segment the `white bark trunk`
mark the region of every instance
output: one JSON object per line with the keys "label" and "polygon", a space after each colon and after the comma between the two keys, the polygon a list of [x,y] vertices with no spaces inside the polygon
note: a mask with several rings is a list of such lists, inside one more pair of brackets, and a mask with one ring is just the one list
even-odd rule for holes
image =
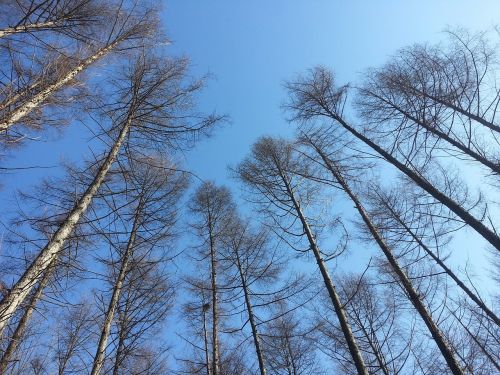
{"label": "white bark trunk", "polygon": [[109,304],[96,353],[93,364],[91,375],[99,375],[104,364],[107,343],[111,329],[112,323],[121,292],[124,280],[127,274],[129,261],[134,245],[138,226],[139,212],[137,212],[135,216],[133,225],[125,253],[122,259],[119,274],[114,285],[112,297]]}
{"label": "white bark trunk", "polygon": [[323,279],[326,288],[328,292],[338,319],[350,353],[357,371],[358,375],[369,375],[360,350],[358,346],[339,296],[321,255],[320,249],[317,245],[316,240],[307,220],[301,209],[300,204],[296,199],[294,193],[285,173],[278,166],[281,177],[285,185],[286,190],[289,197],[292,202],[297,215],[302,225],[313,253]]}
{"label": "white bark trunk", "polygon": [[118,40],[101,49],[93,55],[89,57],[72,69],[66,75],[56,82],[47,87],[25,103],[17,108],[9,114],[0,123],[0,132],[6,131],[17,122],[21,120],[26,116],[34,109],[40,105],[55,92],[67,84],[77,76],[82,71],[115,48],[117,44],[119,44],[120,40]]}
{"label": "white bark trunk", "polygon": [[39,31],[52,28],[56,26],[56,22],[52,21],[47,21],[49,22],[45,22],[25,25],[14,27],[10,27],[0,30],[0,38],[4,37],[8,35],[12,35],[12,34],[28,32]]}
{"label": "white bark trunk", "polygon": [[56,258],[48,270],[45,272],[43,277],[40,281],[37,288],[31,298],[18,324],[0,361],[0,374],[4,374],[6,369],[18,347],[21,342],[29,322],[34,311],[36,305],[42,296],[44,290],[54,272],[54,268],[57,261]]}
{"label": "white bark trunk", "polygon": [[0,303],[0,335],[11,317],[30,292],[31,290],[43,275],[44,272],[58,255],[62,249],[67,239],[70,235],[89,206],[94,196],[97,192],[114,162],[123,143],[130,129],[132,122],[130,114],[125,122],[121,131],[116,141],[99,170],[93,181],[49,242],[40,252],[37,257],[17,282],[12,288],[9,293]]}
{"label": "white bark trunk", "polygon": [[4,102],[0,103],[0,111],[3,110],[9,106],[14,104],[20,100],[25,94],[32,90],[36,89],[41,84],[40,80],[28,87],[16,93],[10,97],[5,100]]}

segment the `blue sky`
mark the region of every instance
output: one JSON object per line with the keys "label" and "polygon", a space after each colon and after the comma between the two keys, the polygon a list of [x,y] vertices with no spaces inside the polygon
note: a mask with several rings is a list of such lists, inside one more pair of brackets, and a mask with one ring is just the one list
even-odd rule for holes
{"label": "blue sky", "polygon": [[[382,0],[378,1],[278,0],[269,1],[217,0],[165,0],[162,21],[172,44],[168,47],[173,55],[186,55],[191,58],[193,76],[199,76],[209,73],[211,77],[200,99],[200,106],[207,111],[217,110],[230,116],[231,122],[217,131],[212,138],[201,141],[194,150],[186,154],[186,167],[204,179],[211,179],[228,185],[237,191],[233,180],[229,177],[227,166],[237,164],[249,151],[251,145],[258,137],[267,134],[291,136],[294,130],[285,120],[280,105],[284,99],[283,81],[320,63],[334,69],[340,83],[354,82],[359,79],[365,69],[382,64],[400,48],[415,43],[433,43],[444,39],[443,30],[448,27],[464,27],[474,31],[492,28],[500,14],[500,1],[397,1]],[[93,144],[80,124],[74,122],[58,136],[42,133],[38,142],[30,142],[14,151],[12,158],[5,160],[3,165],[19,167],[37,165],[44,166],[57,166],[63,161],[78,161],[91,156]],[[2,184],[0,208],[4,220],[8,211],[15,211],[14,194],[16,188],[30,188],[41,176],[58,174],[59,168],[47,169],[29,169],[2,175]],[[107,71],[102,64],[91,73],[96,80]]]}
{"label": "blue sky", "polygon": [[220,130],[212,139],[202,142],[188,157],[189,167],[202,177],[227,182],[227,165],[237,163],[244,156],[255,139],[264,134],[291,134],[290,126],[285,121],[280,105],[284,99],[283,81],[317,64],[323,64],[334,69],[340,82],[355,81],[366,68],[380,65],[400,48],[418,42],[434,42],[444,38],[443,28],[460,26],[475,30],[485,30],[499,21],[500,1],[338,1],[318,0],[312,1],[282,0],[264,1],[220,0],[216,1],[173,0],[164,2],[164,20],[168,35],[173,42],[171,49],[174,54],[187,54],[191,59],[197,74],[210,73],[214,75],[202,100],[203,108],[214,108],[231,116],[231,124]]}

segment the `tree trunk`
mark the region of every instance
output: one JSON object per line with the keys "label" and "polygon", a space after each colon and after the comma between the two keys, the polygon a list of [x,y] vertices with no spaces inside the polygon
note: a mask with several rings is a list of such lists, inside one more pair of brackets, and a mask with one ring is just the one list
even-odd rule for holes
{"label": "tree trunk", "polygon": [[500,164],[494,162],[474,151],[469,148],[461,143],[452,138],[447,134],[443,132],[437,128],[430,125],[423,121],[416,118],[406,111],[395,104],[371,92],[368,93],[375,97],[391,107],[413,122],[436,136],[441,139],[443,139],[454,147],[474,159],[488,168],[493,172],[500,175]]}
{"label": "tree trunk", "polygon": [[211,375],[210,363],[208,345],[208,339],[206,321],[206,311],[204,310],[204,306],[202,307],[203,313],[203,325],[204,339],[205,359],[206,365],[207,375]]}
{"label": "tree trunk", "polygon": [[112,296],[108,306],[103,327],[102,328],[100,339],[94,359],[91,375],[99,375],[103,365],[104,365],[105,355],[107,343],[115,313],[124,281],[128,271],[128,266],[135,244],[136,235],[138,230],[141,205],[140,201],[135,215],[133,224],[130,235],[125,252],[121,260],[120,270],[114,286]]}
{"label": "tree trunk", "polygon": [[14,104],[19,101],[22,97],[31,91],[34,90],[41,85],[42,81],[39,79],[31,85],[20,90],[13,95],[9,98],[7,98],[1,103],[0,104],[0,112],[9,106]]}
{"label": "tree trunk", "polygon": [[118,375],[119,370],[124,359],[123,356],[125,341],[125,334],[124,329],[127,328],[123,326],[126,318],[128,316],[129,308],[129,299],[128,299],[123,313],[121,319],[119,314],[120,327],[118,343],[116,351],[115,359],[113,369],[113,375]]}
{"label": "tree trunk", "polygon": [[67,239],[70,235],[89,206],[94,196],[97,192],[114,162],[123,143],[132,125],[132,117],[130,113],[126,119],[118,137],[103,163],[94,179],[47,245],[42,249],[37,257],[0,303],[0,335],[10,318],[24,300],[34,286],[42,276],[44,272],[58,255],[62,249]]}
{"label": "tree trunk", "polygon": [[44,290],[54,272],[55,263],[58,262],[56,258],[44,274],[32,296],[30,299],[16,328],[3,355],[0,360],[0,374],[4,374],[8,364],[12,361],[12,357],[21,342],[36,305],[40,299]]}
{"label": "tree trunk", "polygon": [[331,163],[324,153],[320,149],[313,145],[328,169],[355,205],[364,222],[375,240],[383,252],[392,268],[398,277],[401,284],[408,295],[411,302],[423,320],[446,361],[450,369],[454,375],[465,375],[461,367],[457,361],[452,350],[447,343],[445,338],[440,330],[433,320],[423,303],[418,293],[414,288],[411,282],[398,263],[392,252],[379,233],[371,221],[371,220],[355,194],[352,192],[340,173]]}
{"label": "tree trunk", "polygon": [[48,22],[43,22],[31,24],[12,27],[8,27],[0,30],[0,38],[10,35],[18,33],[22,33],[39,31],[46,30],[57,27],[56,22],[52,21],[46,21]]}
{"label": "tree trunk", "polygon": [[106,55],[118,45],[121,40],[119,39],[102,48],[79,64],[68,72],[59,80],[49,85],[29,100],[8,114],[0,123],[0,132],[6,131],[13,125],[24,118],[27,115],[34,109],[38,107],[54,93],[72,80],[81,72],[99,59]]}
{"label": "tree trunk", "polygon": [[218,309],[217,286],[217,264],[215,242],[212,225],[211,215],[209,213],[209,236],[210,248],[211,270],[211,278],[212,300],[212,313],[213,317],[212,338],[212,344],[213,348],[212,355],[212,375],[219,375],[220,360],[219,356],[218,328]]}
{"label": "tree trunk", "polygon": [[355,338],[353,334],[339,296],[322,258],[321,253],[313,234],[299,204],[296,199],[292,189],[285,174],[280,170],[281,177],[286,187],[287,192],[292,202],[296,212],[300,220],[312,251],[323,278],[326,287],[335,310],[337,316],[341,326],[342,331],[355,365],[358,375],[369,375]]}
{"label": "tree trunk", "polygon": [[467,287],[451,269],[447,267],[445,263],[437,256],[422,241],[404,221],[393,209],[384,199],[382,201],[385,207],[389,210],[391,214],[396,220],[407,232],[420,247],[434,260],[457,285],[459,287],[463,290],[470,299],[476,303],[478,307],[482,309],[499,327],[500,325],[500,320],[494,312],[486,306],[484,302],[477,296],[474,293],[471,289]]}
{"label": "tree trunk", "polygon": [[252,331],[256,353],[258,359],[260,374],[262,375],[266,375],[266,370],[265,368],[263,354],[260,345],[260,340],[253,312],[253,308],[251,303],[247,284],[246,279],[243,273],[240,260],[239,254],[236,249],[237,265],[244,293],[245,300],[248,316]]}
{"label": "tree trunk", "polygon": [[328,113],[329,117],[336,120],[342,126],[353,135],[377,152],[385,159],[415,182],[420,187],[441,203],[447,207],[467,224],[475,230],[500,252],[500,238],[494,232],[473,216],[456,202],[452,199],[441,192],[424,178],[413,171],[371,140],[350,126],[341,118],[326,108],[324,108]]}
{"label": "tree trunk", "polygon": [[285,337],[286,347],[288,355],[288,357],[290,361],[288,365],[288,370],[290,374],[291,375],[299,375],[297,369],[294,357],[294,354],[291,347],[290,339],[287,332]]}
{"label": "tree trunk", "polygon": [[475,121],[491,130],[495,131],[500,133],[500,126],[493,123],[454,104],[448,101],[435,96],[429,94],[420,90],[416,90],[414,87],[409,87],[409,89],[418,95],[422,95],[424,97],[436,102],[437,103],[445,106],[465,116],[470,119]]}

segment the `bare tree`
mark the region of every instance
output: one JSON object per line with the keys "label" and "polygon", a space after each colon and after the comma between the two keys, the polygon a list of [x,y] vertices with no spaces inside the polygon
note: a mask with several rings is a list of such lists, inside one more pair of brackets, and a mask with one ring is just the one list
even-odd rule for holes
{"label": "bare tree", "polygon": [[109,108],[107,114],[114,122],[110,134],[118,133],[108,153],[97,169],[93,180],[47,244],[41,251],[30,266],[0,303],[0,332],[4,328],[9,319],[23,301],[47,268],[60,252],[68,238],[91,203],[116,159],[123,144],[127,142],[132,145],[135,141],[140,143],[150,139],[150,145],[160,145],[163,149],[175,143],[183,142],[183,137],[189,138],[209,128],[219,119],[214,116],[206,117],[195,116],[189,112],[193,105],[192,95],[202,87],[200,82],[187,85],[183,83],[187,64],[186,60],[160,60],[140,57],[128,74],[128,78],[121,81],[122,86],[118,93],[118,101],[114,106],[115,110]]}
{"label": "bare tree", "polygon": [[[171,290],[166,284],[165,278],[158,269],[158,264],[166,254],[155,258],[153,250],[173,239],[175,232],[173,228],[176,222],[177,203],[186,186],[186,179],[167,163],[160,160],[142,160],[143,164],[131,163],[127,169],[122,172],[122,180],[114,184],[107,184],[109,208],[117,223],[113,228],[114,234],[108,232],[109,223],[99,230],[108,241],[110,246],[115,249],[117,259],[111,259],[110,267],[115,268],[110,281],[112,292],[105,313],[105,317],[91,372],[92,375],[98,375],[103,368],[108,340],[110,336],[113,321],[118,312],[120,330],[118,334],[118,344],[113,374],[117,375],[126,355],[131,349],[126,347],[126,342],[132,333],[132,329],[144,324],[150,328],[154,325],[153,321],[160,321],[170,306],[169,302]],[[146,310],[146,317],[138,310]],[[148,324],[143,323],[147,316],[151,321],[147,320]],[[122,237],[121,233],[127,233],[126,238]]]}
{"label": "bare tree", "polygon": [[47,270],[34,290],[24,311],[12,335],[9,340],[9,343],[0,360],[0,373],[4,373],[10,363],[13,359],[14,354],[22,340],[31,317],[35,309],[37,303],[41,298],[43,292],[54,272],[55,261]]}
{"label": "bare tree", "polygon": [[[445,244],[439,244],[445,240],[440,238],[454,230],[448,225],[443,228],[439,228],[434,217],[442,217],[439,208],[429,204],[425,205],[422,199],[403,186],[386,192],[379,186],[371,186],[368,197],[371,206],[370,213],[377,226],[398,237],[396,241],[414,243],[442,269],[469,298],[488,316],[499,326],[500,320],[491,308],[489,308],[476,292],[466,285],[461,279],[445,262],[442,255]],[[433,251],[429,242],[438,248]]]}
{"label": "bare tree", "polygon": [[[190,357],[184,355],[177,359],[181,365],[179,370],[174,373],[179,374],[202,374],[211,375],[213,370],[213,345],[212,341],[213,323],[211,306],[213,295],[211,287],[210,272],[206,275],[201,275],[196,278],[191,277],[187,281],[188,290],[191,295],[189,302],[184,304],[182,312],[187,328],[180,337],[194,352]],[[232,347],[227,339],[219,342],[219,374],[229,375],[236,374],[249,374],[251,373],[246,365],[248,359],[243,356],[243,352],[240,343]],[[217,319],[219,326],[218,332],[224,332],[227,318],[225,313],[225,309],[221,309],[221,304],[227,301],[221,299],[220,292],[224,287],[219,285],[218,311],[219,315]]]}
{"label": "bare tree", "polygon": [[[362,275],[346,276],[343,279],[341,294],[346,302],[346,310],[361,349],[364,354],[370,373],[375,374],[394,374],[405,373],[409,370],[411,350],[414,338],[414,327],[408,323],[403,329],[403,320],[412,320],[407,314],[401,314],[404,307],[398,304],[389,289],[379,288],[376,284],[376,280],[362,273]],[[344,359],[349,354],[342,351],[340,330],[335,323],[328,319],[331,307],[321,299],[318,314],[326,314],[311,334],[323,352],[327,355],[337,360],[342,366],[343,371],[347,374],[353,371],[352,364]]]}
{"label": "bare tree", "polygon": [[[309,249],[313,254],[339,321],[341,325],[344,337],[357,370],[358,374],[368,374],[367,370],[345,313],[344,308],[324,261],[326,254],[321,251],[316,241],[315,234],[302,208],[309,204],[307,198],[315,194],[304,187],[304,181],[295,180],[292,171],[301,169],[293,155],[291,144],[281,139],[277,140],[270,138],[261,138],[253,147],[251,156],[246,158],[237,168],[238,177],[256,193],[256,198],[264,211],[285,235],[301,238],[305,236],[309,245]],[[289,219],[289,222],[285,224],[280,221]],[[296,227],[295,222],[301,223]]]}
{"label": "bare tree", "polygon": [[1,10],[5,16],[1,18],[2,25],[0,31],[0,38],[21,33],[54,32],[72,36],[76,38],[84,38],[84,29],[89,26],[98,21],[103,22],[100,18],[106,11],[106,5],[100,1],[88,0],[51,0],[47,1],[33,0],[27,0],[25,1],[6,1],[2,3]]}
{"label": "bare tree", "polygon": [[312,148],[321,159],[325,167],[331,174],[334,180],[347,195],[354,204],[361,218],[387,259],[387,260],[402,286],[407,294],[409,299],[425,323],[448,365],[452,373],[459,375],[464,373],[459,363],[456,359],[453,350],[448,343],[446,339],[426,307],[419,292],[415,288],[405,272],[400,265],[397,259],[377,228],[372,221],[364,207],[343,176],[341,166],[327,154],[321,144],[321,136],[316,138],[314,134],[308,134],[302,133],[300,139],[305,143]]}
{"label": "bare tree", "polygon": [[258,362],[260,374],[265,375],[266,371],[261,345],[261,340],[258,331],[256,317],[254,312],[254,308],[251,298],[252,292],[250,288],[251,285],[259,282],[270,281],[276,281],[277,271],[276,267],[273,267],[273,261],[272,257],[266,256],[269,252],[267,246],[268,238],[266,232],[254,232],[249,228],[249,224],[241,221],[235,218],[231,224],[227,234],[223,240],[228,248],[228,252],[224,255],[224,260],[236,268],[239,278],[237,283],[243,292],[248,319],[252,331],[253,341]]}
{"label": "bare tree", "polygon": [[224,287],[226,294],[233,294],[226,298],[233,302],[235,306],[231,315],[244,315],[241,330],[249,323],[257,360],[260,374],[265,375],[267,371],[263,353],[259,327],[276,318],[280,318],[287,311],[280,311],[278,317],[269,314],[268,310],[273,310],[274,305],[287,301],[292,310],[304,303],[301,297],[299,302],[292,301],[296,296],[300,296],[308,286],[308,282],[303,277],[291,275],[283,277],[288,261],[280,249],[279,242],[276,244],[271,241],[270,231],[262,226],[254,227],[250,222],[235,215],[227,227],[223,237],[224,247],[222,255],[222,276],[225,280]]}
{"label": "bare tree", "polygon": [[320,374],[324,373],[322,368],[319,363],[314,343],[309,336],[309,330],[301,324],[301,320],[296,311],[292,310],[283,305],[287,302],[278,305],[278,318],[267,323],[263,335],[263,348],[266,360],[269,367],[269,373],[275,375],[297,375]]}
{"label": "bare tree", "polygon": [[[68,211],[74,204],[76,191],[83,189],[88,176],[80,170],[67,167],[64,178],[50,179],[45,179],[30,192],[22,192],[18,194],[22,204],[11,224],[12,229],[6,237],[6,242],[14,249],[24,248],[26,258],[18,265],[18,256],[15,251],[10,250],[4,254],[4,264],[13,276],[18,273],[16,268],[23,270],[49,238],[51,233],[55,232]],[[85,216],[68,239],[62,250],[49,266],[31,293],[26,305],[21,311],[20,316],[11,335],[8,335],[8,344],[0,360],[0,368],[3,373],[9,364],[17,360],[13,357],[26,354],[18,354],[18,347],[22,346],[27,331],[29,331],[32,316],[38,310],[43,300],[52,301],[48,304],[65,305],[67,301],[63,294],[71,290],[73,280],[80,280],[79,270],[82,264],[78,256],[82,248],[93,246],[93,236],[88,225],[89,218]],[[47,315],[44,311],[51,306],[44,306],[38,315]],[[51,321],[45,317],[42,321]]]}
{"label": "bare tree", "polygon": [[[117,324],[115,336],[115,348],[112,369],[112,375],[128,374],[142,362],[150,363],[153,359],[163,367],[164,355],[167,349],[162,345],[160,332],[167,315],[171,311],[174,294],[174,288],[166,273],[162,270],[158,263],[151,264],[151,260],[147,261],[141,260],[140,264],[134,264],[131,268],[131,273],[125,283],[121,300],[117,307]],[[151,350],[150,354],[143,353],[147,349]]]}
{"label": "bare tree", "polygon": [[[434,46],[426,46],[418,45],[402,50],[394,64],[390,64],[387,78],[394,90],[398,91],[403,90],[412,96],[426,102],[429,107],[440,107],[442,112],[449,112],[465,120],[460,122],[454,121],[449,131],[462,133],[470,146],[475,146],[475,139],[474,123],[482,125],[487,129],[496,133],[500,132],[500,127],[497,122],[496,116],[500,99],[500,92],[498,88],[498,74],[499,62],[497,53],[486,32],[471,33],[463,29],[447,30],[448,39],[446,45]],[[462,129],[457,128],[462,125]]]}
{"label": "bare tree", "polygon": [[375,151],[384,159],[406,175],[421,188],[447,207],[482,236],[499,251],[500,249],[500,237],[480,220],[475,217],[454,200],[438,189],[421,174],[399,160],[368,137],[349,124],[343,117],[343,110],[348,89],[346,85],[337,89],[334,85],[334,75],[325,68],[317,67],[311,71],[307,77],[300,77],[294,82],[288,82],[286,86],[289,93],[289,100],[285,107],[291,112],[291,120],[302,122],[309,122],[322,117],[328,118],[333,122],[332,128],[338,126],[348,132]]}
{"label": "bare tree", "polygon": [[209,259],[210,265],[210,283],[212,322],[212,375],[220,375],[220,369],[219,326],[219,285],[217,281],[222,238],[225,229],[232,217],[234,208],[230,192],[225,187],[218,187],[210,182],[204,182],[197,190],[191,202],[190,209],[196,220],[192,224],[197,233],[198,237],[202,239],[202,253],[204,258]]}
{"label": "bare tree", "polygon": [[[36,128],[41,126],[37,118],[41,117],[39,113],[31,119],[30,113],[36,110],[40,110],[42,106],[51,104],[50,100],[57,97],[56,95],[63,89],[77,86],[76,77],[99,60],[115,51],[124,51],[143,46],[145,38],[157,36],[156,14],[154,9],[134,7],[134,3],[129,10],[116,3],[113,11],[100,13],[99,7],[90,6],[88,1],[81,1],[79,7],[90,7],[83,12],[94,12],[94,16],[100,20],[99,40],[92,40],[92,46],[77,47],[75,52],[69,51],[65,54],[55,53],[51,50],[43,57],[41,71],[31,81],[17,89],[18,84],[9,83],[0,106],[0,134],[6,137],[9,142],[16,142],[24,137],[21,131],[16,130],[14,125],[23,125]],[[62,99],[65,105],[71,102],[70,98]],[[23,62],[14,64],[19,67]],[[35,59],[39,58],[35,52]],[[52,104],[57,104],[56,99]]]}
{"label": "bare tree", "polygon": [[[449,111],[449,107],[434,101],[428,96],[429,92],[441,90],[448,84],[465,85],[470,83],[455,79],[452,84],[446,76],[446,63],[438,50],[419,46],[401,51],[399,55],[380,69],[370,71],[363,84],[358,90],[357,107],[365,120],[370,122],[378,136],[389,135],[389,148],[401,150],[406,158],[411,159],[413,154],[422,150],[430,156],[435,148],[450,149],[445,145],[452,146],[450,152],[466,155],[482,164],[494,173],[500,174],[498,155],[491,155],[487,150],[490,145],[480,138],[478,131],[474,131],[468,123],[464,123],[462,118]],[[455,87],[453,92],[465,92],[467,88]],[[430,93],[432,97],[446,95],[442,93]],[[494,100],[498,102],[498,92]],[[487,70],[481,74],[487,75]],[[458,68],[456,63],[453,68]]]}
{"label": "bare tree", "polygon": [[92,305],[87,301],[83,301],[75,305],[70,307],[60,315],[61,318],[57,327],[56,342],[54,352],[58,375],[62,375],[66,373],[79,373],[86,369],[87,362],[90,349],[89,345],[93,340],[93,336],[91,328],[94,324]]}

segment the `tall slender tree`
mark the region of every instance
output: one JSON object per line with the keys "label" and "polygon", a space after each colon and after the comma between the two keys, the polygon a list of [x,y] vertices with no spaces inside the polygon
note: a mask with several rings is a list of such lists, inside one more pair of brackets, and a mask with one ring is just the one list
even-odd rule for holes
{"label": "tall slender tree", "polygon": [[220,293],[219,289],[218,274],[222,241],[224,232],[234,213],[234,205],[229,190],[223,187],[218,187],[214,184],[210,182],[204,182],[197,190],[191,202],[190,209],[196,220],[192,225],[200,239],[202,239],[202,253],[205,258],[209,260],[210,278],[211,310],[212,329],[211,334],[212,349],[211,354],[211,375],[220,375],[220,366],[221,362],[219,332],[219,298]]}
{"label": "tall slender tree", "polygon": [[333,74],[325,68],[318,67],[310,71],[308,77],[300,77],[295,81],[286,83],[289,95],[289,100],[285,106],[291,114],[291,119],[300,122],[309,122],[319,118],[329,118],[333,123],[332,128],[339,127],[346,131],[373,150],[383,158],[407,176],[415,183],[438,201],[443,204],[486,239],[490,244],[500,251],[500,238],[494,230],[490,228],[454,200],[435,187],[425,176],[399,160],[389,152],[349,123],[344,118],[343,111],[348,90],[347,86],[335,87]]}
{"label": "tall slender tree", "polygon": [[0,332],[4,328],[10,318],[36,284],[52,261],[57,257],[68,238],[89,206],[101,186],[124,144],[131,144],[135,141],[140,143],[149,140],[151,146],[160,145],[164,149],[174,143],[178,145],[184,138],[198,134],[211,127],[219,119],[214,116],[205,117],[195,116],[189,112],[193,106],[192,95],[201,88],[201,81],[185,85],[184,81],[187,64],[185,60],[170,60],[149,58],[141,56],[128,73],[127,77],[121,81],[113,111],[108,109],[107,115],[114,121],[109,133],[115,137],[112,145],[105,157],[96,170],[93,180],[82,195],[44,248],[0,303]]}
{"label": "tall slender tree", "polygon": [[[284,232],[284,236],[307,237],[308,248],[313,254],[334,308],[337,317],[340,323],[347,347],[348,347],[358,374],[369,374],[354,336],[341,300],[324,261],[325,255],[319,247],[311,224],[304,211],[309,202],[305,198],[315,194],[304,187],[304,181],[294,178],[294,170],[300,171],[299,165],[294,157],[291,144],[281,139],[261,138],[252,148],[251,156],[247,157],[237,168],[238,177],[254,191],[263,211],[268,214],[272,221]],[[284,219],[289,219],[289,224],[279,223]],[[297,229],[296,222],[300,223]],[[293,232],[295,228],[297,232]]]}
{"label": "tall slender tree", "polygon": [[440,350],[449,367],[453,374],[459,375],[464,374],[462,367],[458,361],[453,350],[448,341],[438,326],[434,321],[431,314],[425,305],[420,294],[398,262],[391,249],[377,228],[372,221],[366,210],[343,176],[341,168],[335,161],[330,158],[320,143],[321,138],[314,137],[314,135],[302,133],[301,140],[312,148],[321,159],[325,167],[331,174],[334,180],[347,195],[354,204],[358,212],[373,238],[377,243],[398,279],[407,294],[409,299],[426,325],[429,331]]}
{"label": "tall slender tree", "polygon": [[[141,325],[141,321],[130,321],[144,315],[139,312],[139,308],[144,309],[151,318],[160,321],[169,307],[171,290],[167,285],[158,267],[167,254],[155,254],[155,250],[172,240],[175,234],[174,226],[176,223],[177,203],[186,186],[185,175],[177,172],[174,167],[160,160],[142,160],[142,165],[133,161],[126,170],[121,173],[122,177],[118,183],[105,186],[109,191],[109,208],[111,215],[119,217],[115,221],[123,225],[113,225],[113,233],[108,233],[107,226],[99,230],[108,240],[111,247],[116,249],[117,257],[111,264],[114,272],[110,279],[112,293],[105,312],[105,316],[91,374],[96,375],[101,373],[106,355],[107,344],[110,336],[113,323],[118,315],[119,324],[118,345],[113,373],[117,375],[126,355],[126,343],[132,333],[133,325]],[[155,322],[150,321],[149,328],[153,327]],[[121,233],[126,233],[127,238],[123,238]]]}

